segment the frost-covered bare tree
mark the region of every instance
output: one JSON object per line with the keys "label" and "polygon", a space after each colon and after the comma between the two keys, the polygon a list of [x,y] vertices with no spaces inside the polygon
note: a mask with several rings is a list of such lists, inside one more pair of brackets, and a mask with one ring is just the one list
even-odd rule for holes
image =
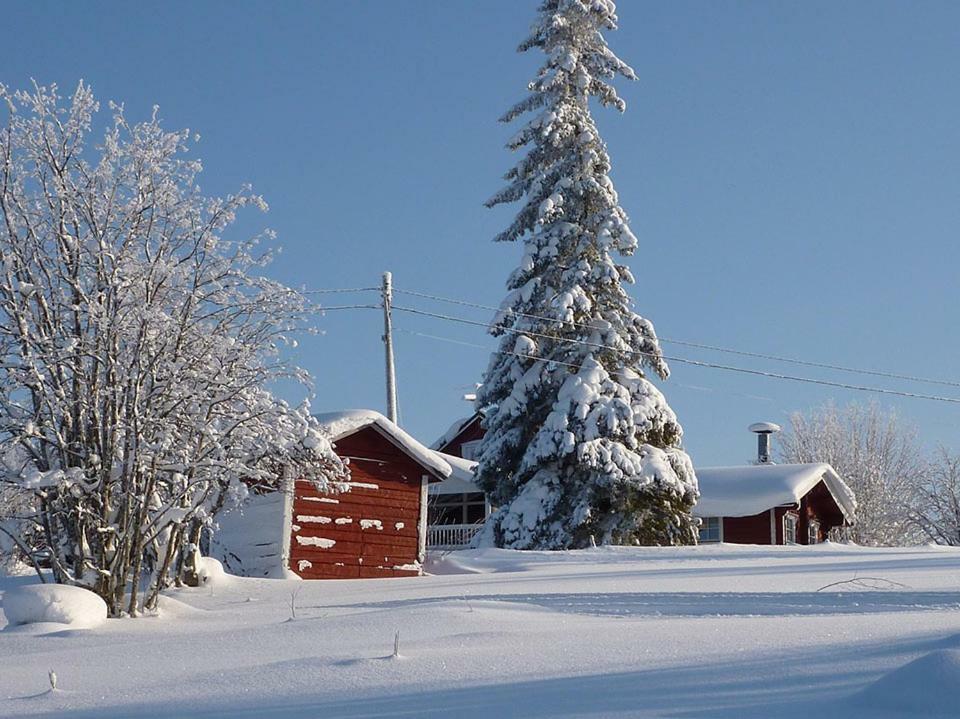
{"label": "frost-covered bare tree", "polygon": [[916,489],[917,499],[913,511],[913,516],[915,523],[928,539],[939,544],[960,546],[960,454],[954,454],[944,447],[940,447],[935,457],[928,465],[926,474]]}
{"label": "frost-covered bare tree", "polygon": [[[35,506],[31,501],[32,497],[0,481],[0,573],[19,568],[26,562],[33,560],[31,549],[39,544],[38,526],[32,520],[36,513]],[[34,564],[35,569],[40,573],[40,568]]]}
{"label": "frost-covered bare tree", "polygon": [[842,408],[829,403],[807,413],[793,413],[789,427],[782,435],[778,448],[778,458],[785,462],[827,462],[833,466],[857,495],[857,522],[849,531],[848,537],[857,544],[882,546],[912,544],[922,539],[911,520],[917,487],[925,472],[925,461],[914,430],[903,423],[894,412],[884,410],[875,403],[863,405],[852,403]]}
{"label": "frost-covered bare tree", "polygon": [[160,590],[177,579],[186,554],[219,509],[245,495],[249,482],[277,483],[286,466],[320,482],[344,470],[305,406],[293,407],[273,397],[265,387],[281,377],[307,382],[306,374],[284,361],[280,352],[289,333],[304,327],[309,308],[304,296],[259,275],[271,254],[257,250],[260,237],[238,242],[223,236],[242,207],[266,207],[248,188],[222,199],[204,197],[195,183],[202,165],[188,156],[190,133],[164,131],[156,116],[133,125],[117,105],[100,144],[90,142],[98,103],[83,83],[65,104],[54,86],[16,92],[0,87],[6,118],[0,143],[0,483],[37,508],[32,520],[42,539],[57,581],[90,587],[105,599],[112,615],[154,607]]}

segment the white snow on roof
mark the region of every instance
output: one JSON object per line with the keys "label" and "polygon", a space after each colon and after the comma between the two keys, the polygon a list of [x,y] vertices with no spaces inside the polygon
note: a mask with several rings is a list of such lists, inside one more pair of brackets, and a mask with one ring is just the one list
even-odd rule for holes
{"label": "white snow on roof", "polygon": [[473,482],[475,473],[478,463],[474,461],[436,451],[433,452],[452,467],[452,471],[451,478],[457,478],[467,482]]}
{"label": "white snow on roof", "polygon": [[696,516],[703,517],[723,516],[728,517],[751,516],[778,506],[797,503],[822,480],[842,511],[846,519],[852,522],[855,516],[856,503],[854,494],[829,464],[823,463],[806,464],[768,464],[728,467],[697,468],[696,472],[701,496],[693,511]]}
{"label": "white snow on roof", "polygon": [[331,436],[331,440],[335,442],[339,439],[369,426],[374,426],[393,440],[396,444],[421,465],[433,471],[442,478],[449,478],[453,472],[453,468],[440,454],[429,449],[379,412],[361,409],[319,414],[314,416]]}
{"label": "white snow on roof", "polygon": [[458,419],[450,426],[444,434],[430,445],[430,449],[437,450],[446,445],[456,437],[477,415],[477,412],[469,416]]}
{"label": "white snow on roof", "polygon": [[474,481],[474,477],[477,465],[476,461],[469,460],[435,451],[436,454],[450,465],[453,471],[450,477],[444,481],[434,485],[430,489],[432,494],[474,493],[482,491]]}

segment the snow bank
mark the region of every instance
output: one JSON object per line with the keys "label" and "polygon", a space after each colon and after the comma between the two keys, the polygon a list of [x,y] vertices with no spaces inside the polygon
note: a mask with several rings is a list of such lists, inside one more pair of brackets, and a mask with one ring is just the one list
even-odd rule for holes
{"label": "snow bank", "polygon": [[860,704],[887,711],[891,709],[917,716],[956,716],[960,702],[960,650],[939,650],[925,655],[885,675],[861,692],[856,699]]}
{"label": "snow bank", "polygon": [[225,571],[222,563],[218,560],[212,557],[199,557],[197,564],[197,573],[202,585],[207,586],[222,585],[228,582],[230,577]]}
{"label": "snow bank", "polygon": [[89,590],[78,587],[58,584],[33,584],[6,590],[3,596],[2,608],[8,622],[11,626],[42,623],[52,623],[68,625],[72,628],[82,629],[95,627],[107,619],[107,606],[99,596]]}
{"label": "snow bank", "polygon": [[284,565],[283,558],[284,531],[289,532],[285,517],[285,495],[281,492],[273,492],[251,497],[240,508],[229,512],[218,518],[218,528],[213,536],[209,554],[222,562],[225,570],[231,574],[241,576],[279,578],[283,576]]}

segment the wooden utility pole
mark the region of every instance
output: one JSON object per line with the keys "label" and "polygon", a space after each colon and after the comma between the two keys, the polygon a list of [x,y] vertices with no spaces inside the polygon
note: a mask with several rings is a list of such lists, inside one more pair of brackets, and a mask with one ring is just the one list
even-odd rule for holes
{"label": "wooden utility pole", "polygon": [[392,332],[391,306],[392,302],[392,274],[384,271],[382,289],[382,304],[384,315],[384,332],[383,339],[385,346],[387,416],[392,422],[397,423],[397,397]]}

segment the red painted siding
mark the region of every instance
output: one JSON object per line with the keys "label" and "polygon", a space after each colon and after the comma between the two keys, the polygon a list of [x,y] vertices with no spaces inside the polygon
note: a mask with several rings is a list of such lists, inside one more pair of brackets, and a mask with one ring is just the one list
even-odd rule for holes
{"label": "red painted siding", "polygon": [[453,438],[443,445],[438,448],[439,451],[453,456],[462,457],[462,445],[469,442],[482,439],[486,431],[481,427],[482,417],[480,414],[475,414],[460,430]]}
{"label": "red painted siding", "polygon": [[427,471],[375,429],[370,426],[336,442],[336,451],[342,457],[349,458],[351,473],[348,491],[328,494],[319,492],[307,481],[296,481],[293,505],[290,550],[290,569],[305,579],[416,576],[420,570],[410,567],[418,562],[421,478]]}
{"label": "red painted siding", "polygon": [[[783,544],[783,515],[790,510],[798,515],[797,544],[808,544],[808,523],[812,519],[820,522],[820,541],[825,540],[831,527],[843,526],[844,516],[822,480],[801,499],[800,507],[779,507],[774,509],[776,538],[776,544]],[[770,510],[747,517],[728,517],[723,519],[723,537],[725,542],[751,544],[770,544],[771,537]]]}
{"label": "red painted siding", "polygon": [[746,517],[728,517],[723,519],[723,542],[746,544],[770,544],[771,535],[770,526],[770,515],[768,510],[763,513]]}

